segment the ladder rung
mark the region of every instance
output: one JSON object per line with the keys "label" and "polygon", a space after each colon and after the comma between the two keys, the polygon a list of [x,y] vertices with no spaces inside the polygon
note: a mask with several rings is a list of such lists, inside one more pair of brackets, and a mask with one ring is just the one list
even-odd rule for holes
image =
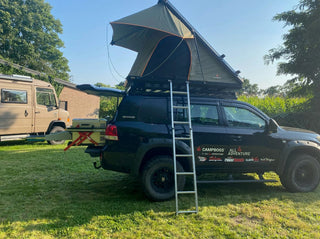
{"label": "ladder rung", "polygon": [[187,121],[174,121],[174,124],[189,124],[189,122]]}
{"label": "ladder rung", "polygon": [[178,194],[194,194],[197,192],[195,191],[177,191]]}
{"label": "ladder rung", "polygon": [[195,210],[191,210],[189,211],[178,211],[177,214],[188,213],[197,213],[199,212]]}
{"label": "ladder rung", "polygon": [[189,137],[175,137],[176,140],[191,140],[191,138]]}
{"label": "ladder rung", "polygon": [[176,154],[176,157],[191,157],[194,155],[190,154]]}
{"label": "ladder rung", "polygon": [[179,91],[172,91],[173,94],[178,94],[187,95],[188,93],[187,92]]}
{"label": "ladder rung", "polygon": [[188,109],[188,107],[186,106],[173,106],[174,109]]}
{"label": "ladder rung", "polygon": [[177,175],[194,175],[194,172],[176,172]]}

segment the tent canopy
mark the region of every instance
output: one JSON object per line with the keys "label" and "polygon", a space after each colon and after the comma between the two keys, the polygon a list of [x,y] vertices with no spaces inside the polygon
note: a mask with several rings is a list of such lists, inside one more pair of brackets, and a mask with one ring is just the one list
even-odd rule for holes
{"label": "tent canopy", "polygon": [[152,81],[163,79],[172,79],[176,81],[186,82],[186,80],[214,84],[223,85],[229,88],[241,88],[242,82],[238,75],[224,60],[203,38],[173,6],[166,0],[160,0],[156,5],[144,10],[111,23],[113,30],[113,36],[111,44],[121,46],[137,52],[138,54],[130,72],[128,78],[133,77],[143,80]]}

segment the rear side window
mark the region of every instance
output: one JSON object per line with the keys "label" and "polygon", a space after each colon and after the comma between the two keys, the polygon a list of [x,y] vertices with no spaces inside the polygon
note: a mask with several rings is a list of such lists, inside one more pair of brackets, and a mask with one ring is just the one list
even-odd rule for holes
{"label": "rear side window", "polygon": [[42,88],[37,88],[36,91],[36,95],[37,103],[38,105],[53,106],[57,106],[57,105],[54,93],[52,89]]}
{"label": "rear side window", "polygon": [[[196,104],[191,104],[191,120],[192,124],[205,125],[219,125],[219,119],[218,110],[216,105]],[[174,109],[174,119],[177,121],[188,121],[188,113],[187,109],[181,109],[177,108],[179,109]],[[177,103],[174,103],[178,106],[187,106],[187,102],[179,101]]]}
{"label": "rear side window", "polygon": [[138,121],[145,122],[143,123],[158,124],[164,124],[169,122],[168,113],[169,112],[167,107],[168,107],[166,98],[148,98],[146,97],[143,101],[140,107],[138,114]]}
{"label": "rear side window", "polygon": [[4,103],[12,103],[27,104],[27,91],[19,90],[2,89],[1,92],[1,102]]}
{"label": "rear side window", "polygon": [[216,105],[208,105],[192,104],[191,107],[191,120],[193,124],[210,125],[219,125],[219,119],[217,107]]}

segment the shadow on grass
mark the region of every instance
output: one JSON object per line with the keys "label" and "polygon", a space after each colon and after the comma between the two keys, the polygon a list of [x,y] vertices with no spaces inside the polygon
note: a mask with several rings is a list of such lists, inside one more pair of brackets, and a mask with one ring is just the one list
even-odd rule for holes
{"label": "shadow on grass", "polygon": [[0,147],[3,146],[8,146],[25,145],[45,145],[49,144],[45,141],[41,141],[37,142],[27,141],[26,139],[22,139],[20,140],[16,140],[4,141],[0,142]]}
{"label": "shadow on grass", "polygon": [[[2,191],[0,201],[0,222],[26,221],[43,219],[45,223],[31,224],[25,225],[26,230],[35,230],[46,231],[59,228],[60,231],[74,226],[86,224],[93,220],[121,220],[124,214],[134,218],[137,214],[148,215],[152,211],[171,217],[175,211],[175,204],[174,200],[162,202],[149,202],[144,195],[139,180],[128,175],[102,170],[94,170],[89,161],[78,159],[80,154],[82,158],[84,154],[77,149],[73,149],[67,154],[58,150],[52,150],[33,152],[27,152],[22,155],[17,155],[15,162],[9,161],[0,170],[0,191]],[[278,200],[289,199],[294,202],[301,202],[301,194],[290,194],[279,183],[265,184],[242,184],[199,184],[199,207],[247,203],[254,203],[266,200]],[[304,202],[311,202],[318,197],[303,196]],[[43,159],[46,154],[47,158]],[[18,168],[10,168],[14,166]]]}

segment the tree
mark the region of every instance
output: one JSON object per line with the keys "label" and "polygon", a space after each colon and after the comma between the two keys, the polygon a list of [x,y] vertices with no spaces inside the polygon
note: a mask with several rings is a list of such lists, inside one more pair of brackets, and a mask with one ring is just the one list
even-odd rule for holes
{"label": "tree", "polygon": [[274,86],[272,86],[264,90],[263,91],[264,95],[266,95],[270,97],[282,97],[284,96],[282,91],[282,87],[278,85]]}
{"label": "tree", "polygon": [[320,0],[300,0],[299,4],[295,10],[284,12],[279,14],[274,17],[274,20],[285,22],[285,26],[290,26],[292,27],[287,34],[282,37],[284,41],[282,46],[270,50],[268,55],[265,56],[265,60],[267,64],[283,58],[286,61],[278,63],[278,74],[291,74],[295,77],[288,82],[294,83],[301,83],[301,86],[306,90],[312,89],[311,90],[313,97],[311,103],[311,107],[316,110],[319,111],[318,103],[320,99],[320,20]]}
{"label": "tree", "polygon": [[[114,97],[106,97],[102,96],[101,98],[100,96],[100,103],[99,118],[103,118],[112,117],[114,116],[117,109],[117,107],[120,102],[122,98]],[[123,82],[120,82],[115,88],[123,90],[125,89],[124,84]],[[110,86],[102,83],[96,83],[95,86],[100,87],[106,87],[110,88]]]}
{"label": "tree", "polygon": [[255,96],[257,96],[258,95],[260,91],[258,85],[256,84],[251,84],[249,80],[245,78],[243,80],[242,88],[238,91],[238,95]]}
{"label": "tree", "polygon": [[[43,0],[0,0],[0,58],[4,59],[9,61],[38,71],[47,73],[48,75],[66,80],[69,78],[69,71],[68,62],[59,49],[65,46],[58,34],[62,34],[62,26],[59,20],[55,19],[51,14],[51,6]],[[16,73],[12,68],[3,66],[0,69],[4,73]]]}

